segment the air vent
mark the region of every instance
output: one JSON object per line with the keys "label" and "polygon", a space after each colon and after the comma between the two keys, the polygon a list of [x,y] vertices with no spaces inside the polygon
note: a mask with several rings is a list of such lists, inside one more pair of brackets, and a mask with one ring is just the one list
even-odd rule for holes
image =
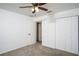
{"label": "air vent", "polygon": [[51,13],[53,11],[47,11],[47,13]]}

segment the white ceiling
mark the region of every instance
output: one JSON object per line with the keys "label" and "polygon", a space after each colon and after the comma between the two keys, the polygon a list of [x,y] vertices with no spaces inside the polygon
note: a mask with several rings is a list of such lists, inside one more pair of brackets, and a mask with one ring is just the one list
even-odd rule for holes
{"label": "white ceiling", "polygon": [[[0,8],[5,9],[9,11],[11,11],[22,14],[29,16],[32,16],[33,15],[31,11],[31,8],[18,8],[21,6],[31,6],[31,4],[27,3],[0,3]],[[50,10],[48,11],[52,11],[52,13],[55,13],[68,10],[72,9],[79,8],[79,3],[48,3],[42,6],[46,8]],[[37,14],[36,12],[36,16],[40,16],[45,15],[48,13],[44,11],[42,11],[40,10]]]}

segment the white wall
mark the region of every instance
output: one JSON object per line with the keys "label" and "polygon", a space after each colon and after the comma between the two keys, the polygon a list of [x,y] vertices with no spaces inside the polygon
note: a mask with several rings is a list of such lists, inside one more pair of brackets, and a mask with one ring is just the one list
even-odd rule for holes
{"label": "white wall", "polygon": [[[32,20],[32,21],[37,22],[43,21],[49,19],[50,17],[48,15],[44,15],[44,16],[33,17]],[[50,20],[48,20],[48,21],[49,21]]]}
{"label": "white wall", "polygon": [[68,10],[61,12],[56,13],[52,16],[54,16],[54,18],[59,18],[66,17],[75,16],[79,15],[79,8],[74,9]]}
{"label": "white wall", "polygon": [[35,31],[36,27],[34,26],[36,26],[35,22],[31,21],[32,20],[28,17],[24,15],[16,14],[18,13],[11,12],[1,9],[0,10],[0,54],[11,50],[25,46],[32,44],[34,44],[36,41],[36,32],[35,34],[36,30]]}

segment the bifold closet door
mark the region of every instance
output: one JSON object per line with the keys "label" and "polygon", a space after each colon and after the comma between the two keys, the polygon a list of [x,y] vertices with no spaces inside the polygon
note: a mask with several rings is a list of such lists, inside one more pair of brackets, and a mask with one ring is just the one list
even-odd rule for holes
{"label": "bifold closet door", "polygon": [[56,49],[65,50],[65,44],[64,33],[65,29],[64,28],[64,23],[63,21],[62,23],[63,19],[57,19],[56,22]]}
{"label": "bifold closet door", "polygon": [[78,41],[79,43],[78,38],[78,16],[74,16],[76,17],[72,17],[72,53],[74,53],[78,54]]}
{"label": "bifold closet door", "polygon": [[49,38],[48,38],[50,45],[49,43],[50,47],[55,48],[55,42],[56,44],[55,39],[55,23],[53,22],[54,23],[50,23],[49,26]]}
{"label": "bifold closet door", "polygon": [[60,18],[62,19],[57,19],[56,24],[56,48],[62,50],[70,52],[71,50],[71,18]]}
{"label": "bifold closet door", "polygon": [[72,47],[71,49],[72,43],[71,33],[72,34],[71,28],[72,30],[71,23],[71,17],[67,17],[69,18],[64,18],[64,31],[65,29],[64,33],[65,45],[65,51],[72,52]]}
{"label": "bifold closet door", "polygon": [[73,53],[78,54],[78,16],[74,16],[74,17],[63,18],[59,19],[56,20],[56,48],[62,50],[67,51]]}
{"label": "bifold closet door", "polygon": [[45,22],[43,22],[42,25],[42,43],[43,45],[48,47],[55,48],[55,23],[51,22],[53,23]]}

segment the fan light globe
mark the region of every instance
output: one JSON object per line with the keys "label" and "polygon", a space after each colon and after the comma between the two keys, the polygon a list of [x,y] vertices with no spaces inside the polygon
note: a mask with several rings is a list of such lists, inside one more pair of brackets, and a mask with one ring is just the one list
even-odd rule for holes
{"label": "fan light globe", "polygon": [[35,7],[36,12],[40,12],[39,11],[38,7]]}
{"label": "fan light globe", "polygon": [[32,11],[34,11],[34,8],[32,8]]}

